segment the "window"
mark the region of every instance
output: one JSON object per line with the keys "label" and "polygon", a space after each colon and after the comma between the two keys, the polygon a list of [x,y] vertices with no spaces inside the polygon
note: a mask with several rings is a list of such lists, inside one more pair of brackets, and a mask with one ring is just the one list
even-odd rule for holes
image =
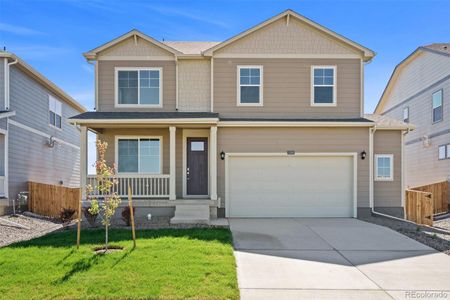
{"label": "window", "polygon": [[448,145],[442,145],[438,147],[438,159],[441,160],[448,158],[450,158],[450,144],[446,144]]}
{"label": "window", "polygon": [[311,105],[316,106],[336,106],[336,66],[312,66],[312,76],[311,99]]}
{"label": "window", "polygon": [[375,172],[376,170],[375,180],[380,181],[392,181],[393,179],[393,155],[389,154],[382,154],[378,155],[375,155]]}
{"label": "window", "polygon": [[62,128],[62,103],[58,100],[51,96],[49,96],[49,124],[53,126],[58,128]]}
{"label": "window", "polygon": [[439,122],[441,121],[443,116],[442,101],[443,97],[442,99],[443,94],[442,90],[440,90],[432,94],[432,115],[433,123]]}
{"label": "window", "polygon": [[238,66],[238,79],[239,85],[238,92],[238,105],[245,106],[261,106],[263,102],[262,82],[263,70],[262,66]]}
{"label": "window", "polygon": [[162,100],[162,82],[161,78],[162,70],[161,68],[138,69],[116,68],[116,75],[117,88],[116,95],[116,106],[134,106],[138,105],[145,106],[153,106],[160,107]]}
{"label": "window", "polygon": [[117,143],[118,171],[120,173],[154,173],[158,174],[161,173],[161,138],[119,138]]}
{"label": "window", "polygon": [[403,110],[403,120],[405,123],[409,123],[409,107],[405,107]]}

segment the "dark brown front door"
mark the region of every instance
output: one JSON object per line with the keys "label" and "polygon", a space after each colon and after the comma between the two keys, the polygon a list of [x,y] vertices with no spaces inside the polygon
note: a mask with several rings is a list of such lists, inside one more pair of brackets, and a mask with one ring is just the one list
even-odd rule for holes
{"label": "dark brown front door", "polygon": [[187,195],[208,195],[208,142],[207,138],[187,138],[187,168],[186,172],[187,188]]}

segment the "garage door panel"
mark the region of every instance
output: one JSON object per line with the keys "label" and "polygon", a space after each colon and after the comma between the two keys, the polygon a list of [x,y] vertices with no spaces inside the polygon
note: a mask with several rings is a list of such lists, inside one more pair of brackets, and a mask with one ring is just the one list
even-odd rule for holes
{"label": "garage door panel", "polygon": [[346,217],[353,216],[353,158],[349,156],[312,156],[248,156],[236,157],[230,156],[229,161],[228,173],[229,187],[228,195],[229,207],[229,216],[234,217]]}

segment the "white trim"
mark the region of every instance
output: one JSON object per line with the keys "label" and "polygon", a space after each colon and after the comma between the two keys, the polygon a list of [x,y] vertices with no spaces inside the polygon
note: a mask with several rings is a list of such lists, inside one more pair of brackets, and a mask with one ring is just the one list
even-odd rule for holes
{"label": "white trim", "polygon": [[[163,67],[115,67],[115,98],[114,107],[117,108],[163,108]],[[138,94],[138,104],[120,104],[118,101],[118,86],[119,88],[118,82],[119,78],[118,77],[118,71],[138,71],[138,88],[137,86]],[[140,100],[140,71],[159,71],[159,104],[139,104]]]}
{"label": "white trim", "polygon": [[[210,167],[209,165],[210,163],[208,159],[208,195],[187,195],[187,180],[186,176],[187,164],[187,138],[196,138],[194,137],[208,138],[208,143],[210,139],[210,130],[206,129],[183,129],[182,138],[182,192],[183,198],[204,198],[210,196]],[[208,148],[208,152],[212,151]]]}
{"label": "white trim", "polygon": [[[401,204],[404,209],[405,209],[405,194],[404,175],[405,170],[404,161],[404,135],[409,131],[403,131],[405,132],[401,132]],[[406,211],[404,211],[404,215],[406,216]]]}
{"label": "white trim", "polygon": [[98,93],[99,95],[98,86],[98,62],[96,62],[95,65],[94,69],[95,77],[95,110],[98,111],[99,109],[99,100]]}
{"label": "white trim", "polygon": [[369,207],[372,208],[374,207],[374,178],[373,164],[374,158],[373,154],[374,148],[373,144],[374,140],[374,134],[376,130],[375,126],[374,128],[369,128]]}
{"label": "white trim", "polygon": [[86,199],[86,189],[88,174],[88,165],[87,167],[88,161],[88,131],[86,126],[81,126],[80,131],[80,180],[81,194],[82,200]]}
{"label": "white trim", "polygon": [[16,114],[16,112],[14,111],[10,111],[6,112],[0,113],[0,119],[6,118],[8,117],[15,116]]}
{"label": "white trim", "polygon": [[[178,59],[179,58],[175,57],[175,82],[176,86],[175,91],[176,91],[175,98],[175,108],[177,112],[179,108],[179,72]],[[160,82],[162,79],[163,78],[160,78]],[[161,81],[160,84],[161,86]],[[161,101],[161,96],[160,99]]]}
{"label": "white trim", "polygon": [[[10,119],[8,119],[8,123],[15,126],[23,129],[41,136],[47,138],[51,138],[49,137],[53,136],[48,134],[18,122]],[[61,139],[57,138],[54,137],[55,141],[61,144],[64,144],[72,147],[79,150],[81,148],[80,147],[71,143],[65,141]]]}
{"label": "white trim", "polygon": [[210,94],[211,104],[210,102],[211,108],[211,112],[215,111],[214,110],[214,59],[212,56],[211,59],[210,64],[211,68],[210,73],[211,71],[210,78],[210,86],[211,86],[210,90],[211,96]]}
{"label": "white trim", "polygon": [[169,129],[169,175],[170,173],[169,182],[169,200],[175,200],[176,198],[176,127],[174,126],[170,126]]}
{"label": "white trim", "polygon": [[114,61],[119,60],[138,61],[175,61],[175,57],[167,56],[101,56],[101,55],[96,59],[99,61]]}
{"label": "white trim", "polygon": [[172,124],[217,124],[219,118],[201,118],[177,119],[172,119],[70,119],[69,122],[73,124],[161,124],[165,123]]}
{"label": "white trim", "polygon": [[[263,66],[261,65],[237,65],[237,98],[236,100],[237,106],[244,106],[248,107],[248,106],[252,107],[256,106],[258,107],[263,106]],[[241,100],[241,95],[240,91],[242,86],[249,86],[253,87],[258,86],[259,88],[259,102],[257,103],[242,103]],[[241,84],[240,81],[240,70],[243,69],[259,69],[260,73],[260,81],[259,85],[251,84]]]}
{"label": "white trim", "polygon": [[[393,181],[394,179],[394,162],[393,164],[394,158],[393,154],[376,154],[374,155],[375,159],[375,181]],[[378,173],[378,158],[389,158],[390,160],[390,176],[388,177],[380,177]]]}
{"label": "white trim", "polygon": [[210,196],[211,200],[217,200],[217,126],[211,126],[210,130],[210,134],[209,143],[210,144],[209,151],[209,165],[210,181],[209,179],[210,185]]}
{"label": "white trim", "polygon": [[4,71],[3,69],[4,75],[4,110],[9,110],[7,100],[9,97],[8,93],[9,85],[9,73],[8,62],[8,58],[5,57],[3,60],[4,66]]}
{"label": "white trim", "polygon": [[[335,65],[312,65],[311,68],[311,82],[310,89],[311,97],[310,104],[311,106],[320,107],[333,107],[337,106],[337,66]],[[332,87],[333,89],[333,102],[331,103],[315,103],[314,98],[315,94],[314,87],[315,89],[314,78],[314,70],[316,69],[333,69],[333,85],[319,85],[317,86]]]}
{"label": "white trim", "polygon": [[315,152],[296,153],[293,155],[289,155],[285,152],[280,153],[226,153],[225,157],[225,215],[228,219],[230,210],[230,203],[228,195],[230,195],[229,188],[229,161],[230,157],[237,157],[235,156],[244,157],[293,157],[291,156],[300,157],[330,157],[349,156],[353,158],[353,217],[356,218],[357,216],[357,180],[358,176],[357,171],[357,166],[358,154],[355,152],[321,152],[313,153]]}
{"label": "white trim", "polygon": [[[137,135],[115,135],[115,164],[117,167],[117,174],[124,175],[128,175],[132,176],[137,175],[148,175],[152,174],[161,175],[163,174],[162,169],[163,171],[163,136],[157,136]],[[159,139],[160,143],[160,166],[159,172],[154,173],[148,172],[140,172],[140,147],[139,140],[141,139]],[[138,172],[119,172],[118,153],[118,141],[121,139],[137,139],[138,141]]]}
{"label": "white trim", "polygon": [[364,117],[364,63],[362,59],[360,61],[360,117]]}
{"label": "white trim", "polygon": [[291,59],[291,58],[312,59],[361,59],[361,56],[354,54],[316,54],[312,53],[300,54],[286,54],[282,53],[278,54],[274,54],[254,53],[256,54],[248,53],[217,53],[212,57],[219,58],[247,58],[280,59],[286,58]]}

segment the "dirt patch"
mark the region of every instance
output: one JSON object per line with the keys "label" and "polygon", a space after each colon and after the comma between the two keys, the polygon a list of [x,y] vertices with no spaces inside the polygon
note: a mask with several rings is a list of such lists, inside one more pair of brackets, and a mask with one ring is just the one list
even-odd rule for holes
{"label": "dirt patch", "polygon": [[107,249],[103,246],[99,247],[96,247],[92,250],[97,254],[101,254],[100,255],[106,254],[123,251],[124,249],[124,247],[115,245],[109,245]]}
{"label": "dirt patch", "polygon": [[450,256],[450,233],[446,233],[438,229],[441,228],[445,229],[448,224],[450,230],[450,219],[447,219],[439,221],[435,221],[435,228],[413,224],[379,216],[360,217],[361,220],[383,226],[387,227],[411,238],[428,246],[446,254]]}
{"label": "dirt patch", "polygon": [[[2,247],[19,241],[28,240],[45,235],[46,234],[58,230],[62,228],[62,224],[58,222],[49,219],[33,217],[21,215],[14,216],[10,215],[5,216],[0,216],[0,247]],[[27,229],[17,226],[9,222],[14,222],[29,228]],[[1,220],[11,221],[7,222]]]}

